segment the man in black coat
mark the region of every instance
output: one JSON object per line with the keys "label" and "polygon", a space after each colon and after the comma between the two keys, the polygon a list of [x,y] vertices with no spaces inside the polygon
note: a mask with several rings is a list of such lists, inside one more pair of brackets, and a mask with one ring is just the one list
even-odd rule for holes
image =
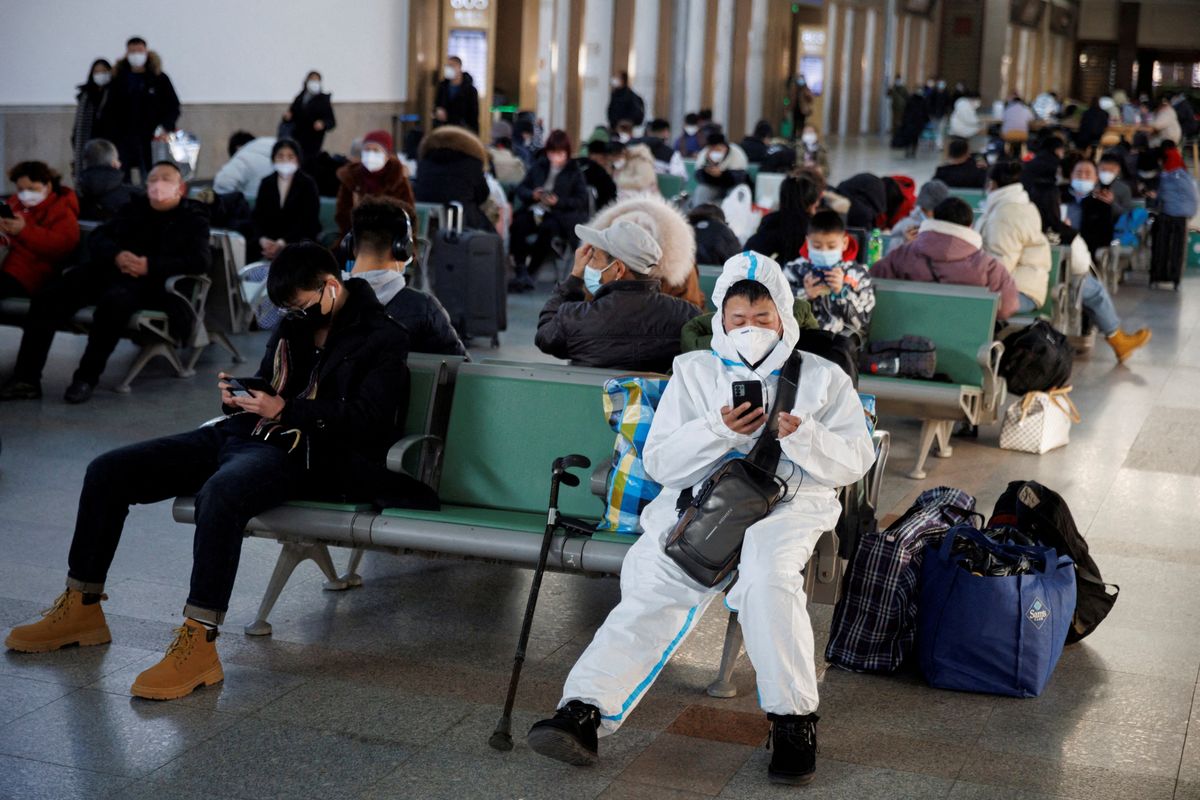
{"label": "man in black coat", "polygon": [[189,595],[183,613],[185,618],[163,660],[138,675],[130,691],[135,696],[161,700],[181,698],[200,686],[218,683],[224,678],[216,648],[217,628],[224,620],[238,567],[244,528],[252,517],[296,496],[343,502],[365,500],[436,509],[437,498],[425,485],[386,470],[386,452],[402,433],[408,398],[407,337],[401,325],[390,319],[364,281],[340,281],[340,271],[328,250],[314,243],[290,244],[272,263],[267,285],[271,300],[289,313],[272,338],[255,379],[234,379],[222,374],[218,383],[225,419],[183,433],[135,444],[102,454],[89,465],[81,492],[75,533],[69,554],[66,590],[42,621],[12,630],[5,642],[10,649],[40,653],[73,644],[101,644],[112,639],[99,603],[130,505],[154,503],[181,495],[195,495],[195,535]]}
{"label": "man in black coat", "polygon": [[111,219],[132,197],[137,190],[124,179],[117,149],[113,143],[103,139],[93,139],[85,144],[82,161],[83,168],[77,177],[76,187],[80,203],[80,219],[103,221]]}
{"label": "man in black coat", "polygon": [[951,188],[983,189],[987,180],[987,168],[979,163],[971,153],[968,140],[955,137],[948,142],[948,162],[938,166],[934,174],[934,179],[941,181]]}
{"label": "man in black coat", "polygon": [[414,259],[412,227],[407,215],[398,201],[387,197],[367,197],[355,208],[352,215],[352,233],[347,244],[353,251],[339,253],[339,260],[353,260],[352,277],[363,279],[370,285],[390,316],[406,328],[411,352],[458,356],[467,356],[466,348],[452,325],[448,314],[436,297],[406,286],[405,270]]}
{"label": "man in black coat", "polygon": [[439,84],[435,95],[434,126],[450,124],[465,127],[478,134],[479,130],[479,105],[478,94],[470,74],[463,71],[463,63],[458,56],[449,56],[443,71],[444,78]]}
{"label": "man in black coat", "polygon": [[96,305],[84,355],[64,396],[68,403],[82,403],[89,399],[132,314],[145,309],[165,310],[171,318],[173,331],[186,322],[186,301],[166,291],[165,282],[174,276],[206,274],[210,266],[209,223],[193,202],[185,199],[187,187],[177,166],[171,162],[159,162],[149,172],[146,196],[136,195],[116,216],[93,232],[88,241],[91,262],[66,272],[32,301],[13,376],[0,391],[0,399],[35,399],[41,396],[40,378],[56,331],[84,306]]}
{"label": "man in black coat", "polygon": [[[577,251],[572,274],[560,283],[540,313],[535,342],[543,352],[581,366],[638,371],[667,372],[681,349],[680,339],[683,326],[700,312],[693,304],[661,293],[659,281],[648,276],[663,255],[660,245],[644,228],[626,220],[619,220],[603,231],[578,225],[574,231],[583,243]],[[585,289],[593,298],[588,301]]]}
{"label": "man in black coat", "polygon": [[1021,181],[1030,199],[1039,210],[1044,231],[1061,230],[1060,193],[1058,182],[1062,159],[1065,154],[1065,143],[1063,139],[1053,135],[1043,138],[1034,158],[1025,164],[1022,170]]}
{"label": "man in black coat", "polygon": [[157,128],[169,133],[174,130],[180,113],[180,101],[169,78],[162,70],[161,60],[157,53],[148,50],[145,39],[134,37],[128,40],[126,56],[117,63],[109,90],[107,106],[99,133],[117,145],[125,176],[129,180],[132,168],[138,168],[140,180],[145,181],[152,162],[151,144]]}
{"label": "man in black coat", "polygon": [[643,98],[636,94],[628,85],[628,73],[623,71],[612,77],[612,90],[607,111],[610,130],[615,130],[620,122],[627,121],[636,126],[643,124],[645,116],[645,107]]}
{"label": "man in black coat", "polygon": [[615,200],[617,195],[617,187],[609,171],[610,158],[609,149],[609,144],[600,140],[595,140],[587,142],[587,157],[576,160],[583,174],[585,181],[593,193],[595,200],[595,208],[599,210]]}

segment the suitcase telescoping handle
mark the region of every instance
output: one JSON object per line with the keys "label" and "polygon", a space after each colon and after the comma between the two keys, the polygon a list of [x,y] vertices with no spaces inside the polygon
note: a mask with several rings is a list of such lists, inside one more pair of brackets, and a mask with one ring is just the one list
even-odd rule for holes
{"label": "suitcase telescoping handle", "polygon": [[452,201],[447,203],[446,218],[448,231],[457,237],[462,235],[464,210],[462,202]]}

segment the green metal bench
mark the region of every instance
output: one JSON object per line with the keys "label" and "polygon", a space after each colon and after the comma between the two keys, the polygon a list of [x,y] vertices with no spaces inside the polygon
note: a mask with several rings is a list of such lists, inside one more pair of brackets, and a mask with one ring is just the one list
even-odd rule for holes
{"label": "green metal bench", "polygon": [[[1072,317],[1072,296],[1070,276],[1069,248],[1060,246],[1051,246],[1051,264],[1048,279],[1048,291],[1043,306],[1028,314],[1012,316],[1005,322],[1009,324],[1022,326],[1031,324],[1038,319],[1047,320],[1057,330],[1065,334],[1070,332]],[[1081,295],[1075,293],[1075,300],[1081,299]]]}
{"label": "green metal bench", "polygon": [[659,190],[663,197],[670,200],[676,197],[686,189],[687,184],[687,180],[681,176],[669,174],[659,174],[656,176]]}
{"label": "green metal bench", "polygon": [[723,271],[723,266],[719,265],[698,265],[700,288],[706,299],[706,308],[711,311],[715,311],[716,307],[713,303],[712,298],[716,283]]}
{"label": "green metal bench", "polygon": [[951,188],[950,195],[963,200],[968,203],[977,215],[983,208],[985,200],[985,192],[981,189]]}
{"label": "green metal bench", "polygon": [[863,374],[860,378],[860,392],[876,395],[880,418],[888,415],[919,418],[923,422],[916,464],[907,476],[918,480],[926,477],[925,461],[936,439],[939,457],[951,456],[950,436],[955,423],[988,424],[996,420],[1006,395],[1005,383],[998,373],[1003,346],[993,339],[999,301],[998,296],[982,287],[878,279],[874,281],[876,305],[872,315],[870,337],[872,341],[897,340],[908,334],[930,337],[937,347],[937,371],[948,376],[951,383]]}

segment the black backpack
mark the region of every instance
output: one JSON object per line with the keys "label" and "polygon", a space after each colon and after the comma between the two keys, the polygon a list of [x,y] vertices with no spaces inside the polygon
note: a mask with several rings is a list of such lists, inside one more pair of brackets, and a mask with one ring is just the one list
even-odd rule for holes
{"label": "black backpack", "polygon": [[801,329],[796,349],[816,355],[830,361],[841,368],[851,379],[853,386],[857,389],[859,382],[859,345],[856,337],[819,329]]}
{"label": "black backpack", "polygon": [[1070,383],[1073,355],[1066,336],[1055,329],[1045,320],[1037,320],[1033,324],[1009,334],[1003,341],[1004,349],[998,373],[1006,380],[1008,390],[1017,395],[1066,387]]}
{"label": "black backpack", "polygon": [[[1120,587],[1103,581],[1098,567],[1090,555],[1088,545],[1076,525],[1067,505],[1059,494],[1034,481],[1012,481],[996,503],[988,527],[1011,526],[1046,546],[1052,547],[1060,554],[1067,554],[1074,560],[1076,571],[1077,599],[1075,614],[1066,639],[1068,644],[1079,641],[1091,633],[1107,616],[1118,597]],[[1110,586],[1115,590],[1111,595],[1107,590]]]}

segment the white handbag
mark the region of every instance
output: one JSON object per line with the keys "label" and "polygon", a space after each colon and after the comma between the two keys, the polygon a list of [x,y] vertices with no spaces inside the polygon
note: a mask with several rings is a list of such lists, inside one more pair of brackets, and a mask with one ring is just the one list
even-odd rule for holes
{"label": "white handbag", "polygon": [[1071,424],[1080,422],[1080,416],[1069,396],[1071,386],[1046,392],[1031,392],[1026,394],[1020,402],[1015,402],[1006,410],[999,443],[1002,449],[1041,454],[1068,444]]}

